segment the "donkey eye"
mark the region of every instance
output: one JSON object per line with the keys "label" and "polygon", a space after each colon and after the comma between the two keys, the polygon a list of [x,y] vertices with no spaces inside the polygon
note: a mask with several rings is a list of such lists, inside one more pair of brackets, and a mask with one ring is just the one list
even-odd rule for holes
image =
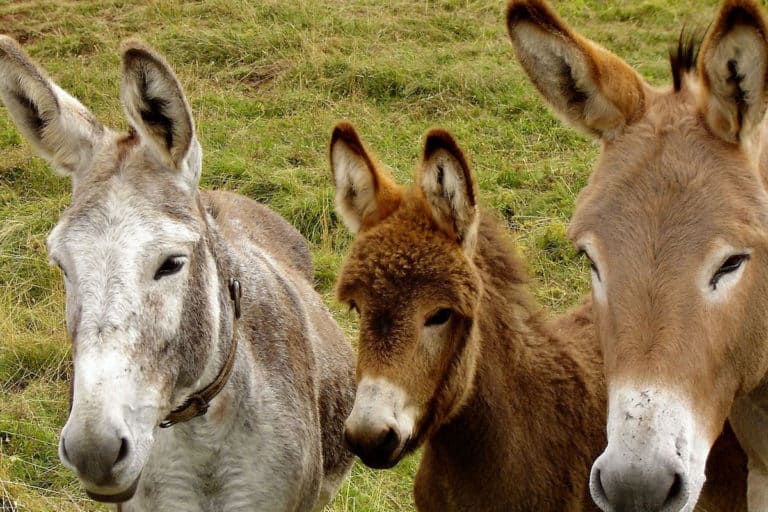
{"label": "donkey eye", "polygon": [[68,276],[66,271],[63,266],[62,266],[58,260],[52,259],[50,262],[51,265],[55,265],[62,272],[64,277],[67,278]]}
{"label": "donkey eye", "polygon": [[716,289],[719,281],[723,276],[734,272],[740,268],[744,262],[750,258],[750,254],[737,254],[728,257],[718,270],[714,274],[710,282],[713,289]]}
{"label": "donkey eye", "polygon": [[185,258],[182,256],[172,256],[167,258],[157,270],[154,276],[154,280],[158,280],[162,278],[167,276],[172,275],[180,271],[183,267],[185,263]]}
{"label": "donkey eye", "polygon": [[600,274],[597,267],[594,262],[585,250],[580,250],[578,254],[582,256],[588,260],[590,267],[591,271],[593,271],[599,280],[600,278]]}
{"label": "donkey eye", "polygon": [[424,325],[427,326],[433,326],[445,324],[450,318],[452,314],[452,310],[448,308],[441,308],[433,314],[427,318]]}

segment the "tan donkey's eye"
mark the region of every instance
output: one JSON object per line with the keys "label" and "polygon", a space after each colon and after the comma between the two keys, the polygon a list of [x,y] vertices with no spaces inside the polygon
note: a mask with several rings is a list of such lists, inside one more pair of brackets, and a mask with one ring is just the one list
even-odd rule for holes
{"label": "tan donkey's eye", "polygon": [[579,250],[578,255],[583,257],[587,259],[589,263],[590,267],[590,268],[596,275],[599,280],[600,278],[600,274],[597,267],[594,262],[585,250],[581,249],[583,250]]}
{"label": "tan donkey's eye", "polygon": [[710,286],[714,289],[717,289],[717,285],[721,278],[728,274],[732,273],[739,269],[743,264],[746,261],[750,258],[750,254],[737,254],[728,257],[714,274],[710,282]]}
{"label": "tan donkey's eye", "polygon": [[432,326],[441,325],[447,322],[450,318],[452,314],[452,310],[448,308],[441,308],[427,318],[424,325],[427,326]]}

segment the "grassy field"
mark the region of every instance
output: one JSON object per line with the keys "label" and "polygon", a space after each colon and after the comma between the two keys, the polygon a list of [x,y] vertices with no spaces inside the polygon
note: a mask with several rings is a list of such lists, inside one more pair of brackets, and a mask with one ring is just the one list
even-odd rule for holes
{"label": "grassy field", "polygon": [[[577,194],[585,182],[598,149],[595,143],[561,125],[545,108],[515,62],[503,22],[504,0],[388,0],[313,0],[298,2],[271,0],[126,1],[120,0],[0,0],[0,32],[14,35],[57,82],[91,108],[102,121],[117,128],[125,127],[118,99],[118,42],[137,34],[165,54],[176,69],[192,105],[205,155],[203,186],[235,190],[269,204],[302,231],[313,247],[317,285],[351,341],[357,336],[354,318],[333,302],[333,278],[350,239],[333,210],[332,190],[326,154],[330,130],[337,120],[349,119],[400,181],[410,180],[426,129],[437,124],[451,130],[468,153],[478,176],[483,202],[508,223],[527,260],[542,306],[556,313],[574,303],[587,287],[587,272],[563,234]],[[63,288],[58,271],[48,267],[44,238],[69,199],[69,181],[55,177],[15,130],[4,109],[0,109],[0,448],[0,512],[100,510],[80,493],[76,480],[57,462],[56,442],[67,415],[69,344],[63,328]],[[553,4],[578,29],[621,55],[656,85],[670,82],[666,55],[683,24],[705,27],[717,9],[715,0],[562,0]],[[333,506],[332,511],[412,511],[411,484],[419,458],[414,456],[392,471],[376,472],[357,465]]]}

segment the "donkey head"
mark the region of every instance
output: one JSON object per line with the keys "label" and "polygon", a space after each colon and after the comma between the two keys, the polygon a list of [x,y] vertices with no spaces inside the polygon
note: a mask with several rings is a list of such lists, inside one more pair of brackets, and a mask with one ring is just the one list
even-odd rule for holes
{"label": "donkey head", "polygon": [[17,127],[57,172],[71,177],[73,186],[72,203],[48,237],[50,259],[64,272],[67,329],[73,343],[74,381],[70,416],[61,435],[59,451],[62,462],[78,474],[90,496],[105,501],[124,501],[132,495],[151,448],[156,425],[205,373],[216,340],[221,306],[216,265],[205,244],[207,231],[197,191],[202,159],[188,105],[176,77],[162,58],[137,41],[123,44],[121,98],[131,129],[121,136],[102,126],[84,106],[53,83],[23,52],[13,39],[0,37],[0,95]]}
{"label": "donkey head", "polygon": [[604,356],[609,393],[608,446],[592,467],[591,493],[602,510],[692,510],[704,480],[705,460],[737,396],[753,390],[768,372],[768,351],[764,350],[768,316],[768,196],[765,189],[767,166],[760,168],[759,141],[767,97],[768,31],[759,7],[750,0],[726,0],[697,55],[693,45],[682,37],[677,53],[671,55],[675,87],[662,90],[652,89],[622,60],[571,30],[542,0],[512,1],[508,9],[508,28],[517,56],[536,87],[559,115],[602,141],[601,156],[587,186],[579,196],[569,235],[591,261],[594,305]]}
{"label": "donkey head", "polygon": [[334,130],[329,153],[335,182],[337,209],[356,238],[338,276],[337,297],[360,314],[360,330],[357,371],[358,387],[354,406],[346,425],[345,437],[350,447],[369,466],[384,468],[396,464],[404,454],[414,449],[463,404],[474,376],[476,344],[474,320],[481,291],[477,272],[471,260],[477,233],[478,218],[473,180],[463,154],[449,134],[440,130],[429,131],[415,186],[409,190],[398,188],[364,148],[352,126],[340,123]]}

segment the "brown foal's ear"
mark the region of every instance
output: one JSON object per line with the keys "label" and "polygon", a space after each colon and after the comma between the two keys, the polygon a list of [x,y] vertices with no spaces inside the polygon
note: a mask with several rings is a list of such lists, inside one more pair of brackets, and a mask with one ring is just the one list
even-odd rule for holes
{"label": "brown foal's ear", "polygon": [[417,174],[417,183],[428,203],[433,216],[443,230],[455,237],[468,253],[472,253],[476,244],[479,214],[476,199],[476,187],[471,170],[463,153],[451,135],[446,130],[434,129],[427,134],[421,166]]}
{"label": "brown foal's ear", "polygon": [[762,9],[756,2],[749,0],[726,0],[722,6],[716,20],[710,28],[700,50],[698,66],[704,87],[701,108],[710,129],[719,137],[729,142],[739,143],[747,139],[761,122],[766,111],[766,95],[768,64],[768,31]]}
{"label": "brown foal's ear", "polygon": [[335,202],[337,211],[349,229],[354,234],[381,221],[397,208],[400,200],[399,190],[387,173],[379,168],[374,159],[366,150],[355,129],[350,123],[340,122],[333,130],[329,151],[331,168],[336,189]]}
{"label": "brown foal's ear", "polygon": [[572,30],[543,0],[512,0],[507,7],[507,22],[508,30],[517,58],[533,83],[558,115],[581,130],[598,137],[609,139],[643,115],[645,100],[645,84],[636,72],[620,58]]}

